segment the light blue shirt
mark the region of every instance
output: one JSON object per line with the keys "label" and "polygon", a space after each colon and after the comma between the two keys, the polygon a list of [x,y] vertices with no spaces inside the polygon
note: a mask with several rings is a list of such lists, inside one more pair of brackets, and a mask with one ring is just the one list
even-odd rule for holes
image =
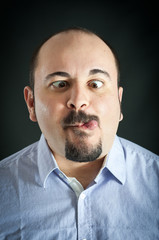
{"label": "light blue shirt", "polygon": [[39,141],[0,162],[0,240],[103,240],[155,240],[159,239],[159,157],[147,150],[142,148],[135,144],[122,138],[116,136],[111,150],[107,157],[107,161],[98,175],[90,185],[77,196],[70,184],[70,180],[60,171],[56,162],[48,147],[43,135]]}

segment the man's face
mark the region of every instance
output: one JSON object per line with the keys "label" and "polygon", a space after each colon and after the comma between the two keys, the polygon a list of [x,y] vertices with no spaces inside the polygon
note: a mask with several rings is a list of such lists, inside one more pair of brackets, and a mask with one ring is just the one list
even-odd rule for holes
{"label": "man's face", "polygon": [[[109,151],[112,145],[118,126],[120,118],[120,103],[122,96],[122,88],[117,88],[117,72],[114,58],[112,53],[105,43],[96,36],[80,32],[70,31],[72,32],[62,33],[57,35],[47,41],[40,50],[37,67],[35,71],[34,97],[35,101],[31,108],[35,107],[35,112],[30,110],[30,117],[33,121],[37,120],[40,128],[45,137],[50,148],[56,157],[62,157],[77,161],[91,161],[105,156]],[[31,97],[31,89],[27,88],[30,94],[26,94]],[[28,109],[30,107],[27,100]]]}

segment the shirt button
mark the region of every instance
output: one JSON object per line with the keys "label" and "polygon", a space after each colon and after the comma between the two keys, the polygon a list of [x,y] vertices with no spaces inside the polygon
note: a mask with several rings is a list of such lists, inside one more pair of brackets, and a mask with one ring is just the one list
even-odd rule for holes
{"label": "shirt button", "polygon": [[[82,194],[80,195],[81,199],[85,199],[86,195],[84,193],[80,193]],[[85,240],[87,239],[82,239]]]}
{"label": "shirt button", "polygon": [[61,178],[65,178],[64,177],[62,173],[59,173],[59,175]]}

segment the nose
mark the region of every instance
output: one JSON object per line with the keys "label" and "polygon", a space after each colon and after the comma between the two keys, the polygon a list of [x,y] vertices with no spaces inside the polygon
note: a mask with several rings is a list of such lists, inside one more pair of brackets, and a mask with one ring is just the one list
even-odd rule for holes
{"label": "nose", "polygon": [[84,89],[80,88],[82,89],[77,88],[73,88],[70,92],[69,98],[67,102],[67,107],[70,109],[77,111],[81,110],[85,110],[89,105],[88,96],[84,90]]}

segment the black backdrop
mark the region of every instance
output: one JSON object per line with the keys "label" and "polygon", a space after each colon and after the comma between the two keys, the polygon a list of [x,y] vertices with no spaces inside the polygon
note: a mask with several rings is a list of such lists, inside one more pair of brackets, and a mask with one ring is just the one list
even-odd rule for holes
{"label": "black backdrop", "polygon": [[159,150],[158,146],[159,142],[158,131],[159,127],[158,100],[159,96],[158,85],[158,49],[159,40],[158,29],[157,6],[152,0],[149,4],[144,1],[89,1],[81,2],[41,1],[23,1],[5,1],[1,7],[1,69],[1,126],[1,144],[0,159],[9,155],[38,140],[41,133],[36,123],[32,123],[29,119],[27,110],[23,96],[23,87],[28,84],[29,64],[32,53],[38,44],[50,34],[63,28],[71,26],[79,26],[88,28],[98,33],[108,41],[115,48],[120,60],[121,68],[121,83],[124,88],[123,102],[122,106],[124,118],[119,127],[118,135],[134,142],[158,154]]}

